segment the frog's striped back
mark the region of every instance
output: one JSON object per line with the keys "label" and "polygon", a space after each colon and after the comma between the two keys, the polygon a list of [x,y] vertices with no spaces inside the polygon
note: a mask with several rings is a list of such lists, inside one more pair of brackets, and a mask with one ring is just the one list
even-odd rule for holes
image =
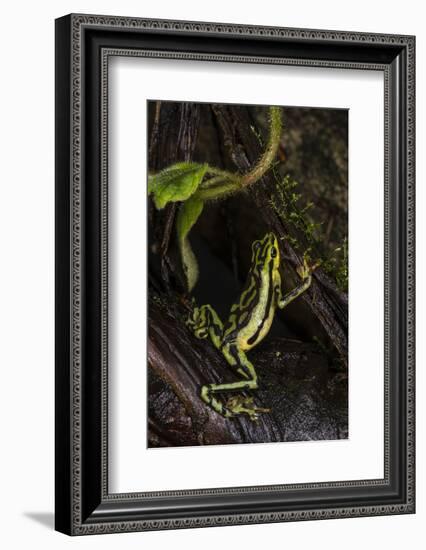
{"label": "frog's striped back", "polygon": [[271,325],[276,304],[275,287],[275,281],[278,275],[279,261],[279,255],[276,237],[273,233],[265,235],[263,240],[255,241],[252,246],[252,264],[242,293],[239,302],[232,306],[228,320],[224,327],[223,345],[237,340],[242,349],[249,349],[258,343],[267,333]]}

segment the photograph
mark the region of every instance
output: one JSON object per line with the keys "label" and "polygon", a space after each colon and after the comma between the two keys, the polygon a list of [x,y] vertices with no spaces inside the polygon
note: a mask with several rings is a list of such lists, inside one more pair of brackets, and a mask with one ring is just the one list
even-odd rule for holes
{"label": "photograph", "polygon": [[426,108],[426,31],[423,3],[318,0],[243,2],[190,0],[143,2],[106,0],[38,2],[22,1],[3,4],[2,166],[1,225],[3,264],[1,271],[1,455],[0,548],[7,550],[268,550],[278,545],[288,550],[418,550],[425,546],[426,478],[422,466],[426,453],[426,337],[426,294],[420,282],[426,278],[426,218],[420,214],[426,202]]}
{"label": "photograph", "polygon": [[147,444],[149,448],[348,439],[350,431],[348,408],[348,300],[349,276],[348,193],[348,136],[349,110],[303,106],[251,105],[152,100],[147,105],[148,182],[140,182],[148,188],[148,321]]}
{"label": "photograph", "polygon": [[336,540],[347,540],[347,518],[415,514],[415,34],[384,26],[380,32],[356,30],[354,20],[335,31],[323,21],[321,27],[255,25],[169,17],[165,11],[164,18],[73,13],[57,17],[55,25],[55,530],[73,536],[239,525],[345,519]]}

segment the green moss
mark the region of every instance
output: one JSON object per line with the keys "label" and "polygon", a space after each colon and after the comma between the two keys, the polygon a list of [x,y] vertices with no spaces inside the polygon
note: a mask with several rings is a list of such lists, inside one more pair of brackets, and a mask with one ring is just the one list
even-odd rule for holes
{"label": "green moss", "polygon": [[288,175],[281,179],[275,171],[275,188],[270,199],[271,205],[284,224],[290,229],[286,238],[293,248],[301,252],[310,264],[319,264],[335,281],[340,290],[347,291],[348,287],[348,252],[347,237],[343,239],[342,245],[334,249],[328,256],[325,252],[322,242],[324,239],[323,224],[314,222],[309,213],[314,206],[312,202],[303,203],[302,194],[295,192],[299,184]]}

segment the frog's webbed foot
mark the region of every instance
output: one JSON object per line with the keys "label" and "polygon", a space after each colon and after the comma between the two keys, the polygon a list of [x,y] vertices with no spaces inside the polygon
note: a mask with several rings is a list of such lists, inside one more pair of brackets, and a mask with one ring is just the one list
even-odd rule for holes
{"label": "frog's webbed foot", "polygon": [[228,399],[225,406],[227,410],[231,412],[233,416],[241,414],[247,414],[252,421],[257,421],[261,413],[269,413],[270,409],[258,407],[254,405],[254,397],[248,397],[241,395],[237,395],[239,396],[234,396]]}
{"label": "frog's webbed foot", "polygon": [[310,265],[307,260],[306,256],[304,256],[303,259],[303,265],[297,267],[296,271],[303,281],[304,281],[310,277],[315,269],[319,266],[318,262],[314,264]]}

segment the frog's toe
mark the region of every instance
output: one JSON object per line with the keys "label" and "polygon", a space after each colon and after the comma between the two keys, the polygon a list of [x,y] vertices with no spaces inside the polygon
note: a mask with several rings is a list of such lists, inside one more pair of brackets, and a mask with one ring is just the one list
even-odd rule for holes
{"label": "frog's toe", "polygon": [[239,396],[234,396],[229,398],[226,402],[226,408],[232,412],[236,412],[241,406],[243,402],[244,397],[241,395],[237,395]]}
{"label": "frog's toe", "polygon": [[298,266],[296,270],[301,279],[304,280],[310,276],[311,271],[306,262],[306,260],[305,259],[303,266]]}
{"label": "frog's toe", "polygon": [[228,400],[226,404],[226,408],[232,412],[234,415],[247,414],[251,420],[257,422],[261,414],[270,412],[270,409],[263,408],[254,406],[254,397],[247,397],[241,395],[232,397]]}
{"label": "frog's toe", "polygon": [[196,337],[200,339],[204,339],[208,337],[208,330],[204,327],[202,327],[193,331]]}
{"label": "frog's toe", "polygon": [[321,262],[319,261],[316,262],[312,264],[307,261],[306,257],[304,257],[303,260],[303,265],[297,267],[296,270],[302,280],[304,280],[311,276],[314,271],[320,266]]}
{"label": "frog's toe", "polygon": [[247,408],[246,413],[252,422],[258,422],[259,420],[260,414],[256,411],[253,409],[248,409]]}
{"label": "frog's toe", "polygon": [[267,412],[269,410],[265,409],[260,409],[255,407],[253,408],[246,408],[245,407],[244,412],[249,418],[252,422],[258,422],[260,417],[263,412]]}
{"label": "frog's toe", "polygon": [[197,313],[193,312],[187,317],[186,321],[186,325],[190,327],[192,327],[196,326],[198,320],[198,316]]}

